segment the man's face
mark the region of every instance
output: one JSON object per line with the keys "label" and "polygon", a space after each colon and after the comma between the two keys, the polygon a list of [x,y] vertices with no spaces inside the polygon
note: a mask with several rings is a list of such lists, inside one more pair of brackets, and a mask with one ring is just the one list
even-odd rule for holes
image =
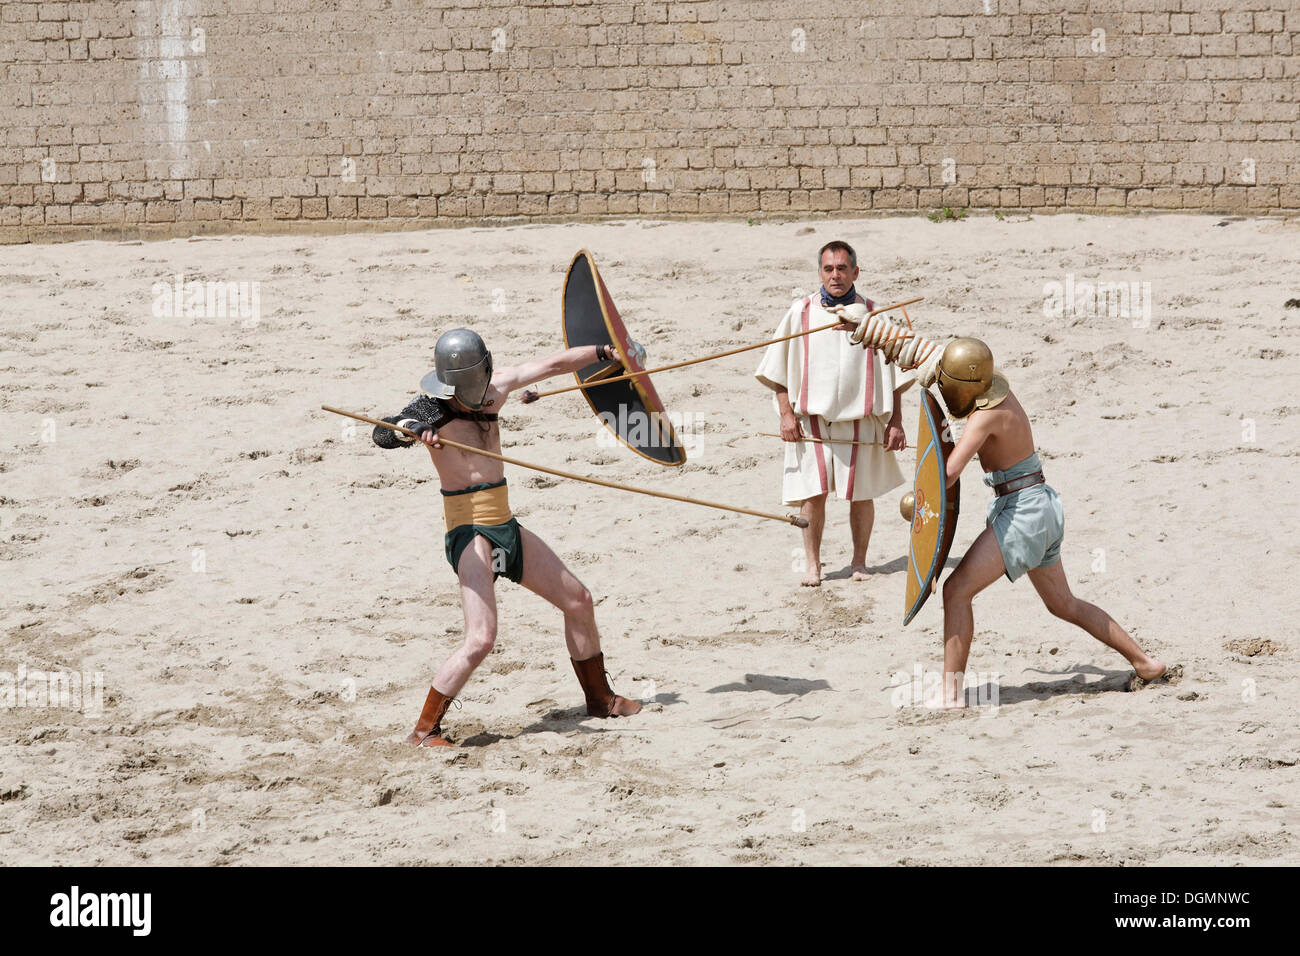
{"label": "man's face", "polygon": [[845,295],[858,277],[859,271],[851,262],[848,253],[842,250],[828,250],[823,253],[820,268],[820,279],[827,292],[836,297]]}

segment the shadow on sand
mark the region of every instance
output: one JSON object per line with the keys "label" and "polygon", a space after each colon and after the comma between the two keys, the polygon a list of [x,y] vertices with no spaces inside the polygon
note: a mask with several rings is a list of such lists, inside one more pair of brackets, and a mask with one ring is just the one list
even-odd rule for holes
{"label": "shadow on sand", "polygon": [[821,690],[831,690],[830,685],[823,679],[811,680],[773,675],[745,674],[743,683],[737,682],[722,685],[709,689],[706,693],[722,693],[764,691],[781,696],[802,696],[808,693]]}
{"label": "shadow on sand", "polygon": [[[498,742],[536,733],[552,733],[567,734],[575,732],[583,734],[596,734],[605,732],[605,724],[623,725],[622,719],[602,720],[589,716],[584,706],[570,708],[555,708],[546,712],[540,720],[522,728],[515,734],[478,733],[460,742],[461,747],[480,747],[489,746]],[[656,704],[666,707],[680,703],[680,696],[675,693],[660,693],[650,700],[641,700],[641,704]]]}
{"label": "shadow on sand", "polygon": [[[888,575],[907,571],[907,557],[900,557],[885,563],[866,567],[870,575]],[[847,565],[838,570],[823,574],[823,580],[843,580],[851,578],[851,565]],[[945,562],[945,569],[951,570],[956,567],[960,559],[950,555]]]}
{"label": "shadow on sand", "polygon": [[[1060,678],[1055,680],[1032,681],[1019,685],[1001,685],[996,689],[998,706],[1003,706],[1030,701],[1039,701],[1065,696],[1087,696],[1099,693],[1126,692],[1133,673],[1132,669],[1118,670],[1106,670],[1090,665],[1080,665],[1055,671],[1036,671],[1041,674]],[[994,688],[987,682],[975,689],[976,698],[983,701],[993,701]],[[1087,676],[1094,676],[1101,679],[1089,681]],[[968,687],[968,699],[973,689]]]}

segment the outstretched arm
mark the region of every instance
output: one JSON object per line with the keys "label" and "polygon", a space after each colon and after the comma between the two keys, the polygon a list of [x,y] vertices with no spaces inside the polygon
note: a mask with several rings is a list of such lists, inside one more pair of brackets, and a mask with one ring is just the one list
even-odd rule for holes
{"label": "outstretched arm", "polygon": [[617,353],[610,345],[597,346],[582,346],[569,349],[546,358],[499,369],[493,374],[492,385],[505,394],[555,376],[576,371],[599,361],[618,360]]}
{"label": "outstretched arm", "polygon": [[978,452],[990,433],[985,422],[985,416],[973,412],[960,439],[947,459],[947,485],[950,486],[956,482],[964,468]]}

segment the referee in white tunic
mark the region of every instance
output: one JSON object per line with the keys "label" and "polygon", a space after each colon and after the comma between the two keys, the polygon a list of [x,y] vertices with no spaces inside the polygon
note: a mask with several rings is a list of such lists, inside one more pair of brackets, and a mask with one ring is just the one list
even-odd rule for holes
{"label": "referee in white tunic", "polygon": [[[905,481],[894,454],[907,446],[901,422],[901,394],[916,377],[884,361],[875,350],[852,345],[846,332],[831,329],[773,344],[767,348],[755,376],[773,391],[786,449],[782,498],[786,505],[798,504],[809,525],[803,530],[806,564],[803,586],[819,587],[822,577],[821,547],[827,497],[832,491],[850,503],[850,523],[853,545],[851,571],[854,581],[867,579],[866,553],[874,520],[874,499],[900,486]],[[829,307],[860,302],[874,309],[874,302],[858,294],[854,284],[859,275],[856,254],[849,244],[832,240],[818,252],[820,292],[793,302],[774,335],[780,337],[835,321],[836,316],[823,310]]]}

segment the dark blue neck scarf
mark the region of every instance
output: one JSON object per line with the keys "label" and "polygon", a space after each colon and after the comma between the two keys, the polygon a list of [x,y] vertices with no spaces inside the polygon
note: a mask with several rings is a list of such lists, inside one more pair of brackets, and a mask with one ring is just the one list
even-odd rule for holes
{"label": "dark blue neck scarf", "polygon": [[838,297],[831,296],[827,291],[823,285],[820,290],[821,304],[824,307],[853,304],[857,301],[857,293],[855,287],[851,286],[844,296]]}

